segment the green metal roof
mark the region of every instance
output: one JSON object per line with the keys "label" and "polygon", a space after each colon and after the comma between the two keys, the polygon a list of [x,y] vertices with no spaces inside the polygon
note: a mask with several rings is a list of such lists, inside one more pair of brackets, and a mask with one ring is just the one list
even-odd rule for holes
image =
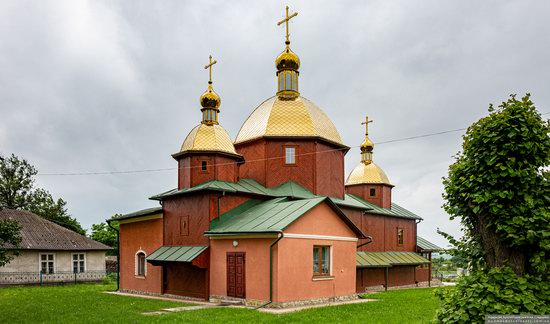
{"label": "green metal roof", "polygon": [[211,222],[211,229],[204,233],[208,236],[236,234],[271,233],[279,233],[307,212],[322,202],[326,202],[347,225],[360,237],[364,237],[364,235],[331,200],[325,197],[318,197],[306,199],[291,200],[287,197],[281,197],[266,201],[250,200],[222,215],[217,219]]}
{"label": "green metal roof", "polygon": [[419,236],[417,236],[417,247],[422,251],[443,251],[444,249],[434,244]]}
{"label": "green metal roof", "polygon": [[349,196],[350,200],[353,199],[362,204],[368,209],[369,209],[369,213],[379,214],[384,215],[411,219],[422,220],[421,217],[406,209],[394,203],[391,204],[391,208],[383,208],[377,205],[367,201],[357,196],[349,194],[346,194],[346,196]]}
{"label": "green metal roof", "polygon": [[236,208],[243,207],[239,210],[233,210],[221,216],[221,222],[213,222],[210,230],[205,233],[211,235],[233,233],[275,233],[280,232],[297,219],[311,209],[323,201],[326,198],[301,199],[292,201],[285,198],[276,198],[264,202],[244,204]]}
{"label": "green metal roof", "polygon": [[[265,197],[289,197],[303,199],[324,198],[324,196],[318,196],[293,181],[289,181],[277,187],[271,188],[266,188],[254,180],[250,179],[242,179],[236,183],[226,182],[227,181],[214,180],[203,183],[191,188],[187,188],[179,190],[175,189],[156,195],[149,199],[160,200],[170,196],[186,194],[207,190],[215,191],[247,193]],[[344,199],[329,197],[332,202],[337,205],[367,210],[371,213],[404,218],[421,220],[421,217],[392,202],[391,208],[383,208],[354,195],[349,194],[345,194]]]}
{"label": "green metal roof", "polygon": [[156,250],[145,259],[149,262],[191,262],[209,247],[206,246],[162,246]]}
{"label": "green metal roof", "polygon": [[414,265],[429,264],[430,261],[414,252],[356,252],[356,266],[362,268],[367,268],[386,267],[408,265]]}
{"label": "green metal roof", "polygon": [[121,217],[114,218],[111,220],[121,220],[151,215],[162,213],[162,207],[158,206],[160,207],[157,207],[149,208],[138,211],[120,216]]}

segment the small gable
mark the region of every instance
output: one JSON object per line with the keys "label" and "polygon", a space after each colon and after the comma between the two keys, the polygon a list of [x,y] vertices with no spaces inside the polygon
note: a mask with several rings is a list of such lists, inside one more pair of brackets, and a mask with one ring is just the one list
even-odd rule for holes
{"label": "small gable", "polygon": [[301,217],[284,229],[284,233],[332,236],[349,237],[355,238],[358,236],[350,227],[327,202],[324,202],[319,204],[307,212]]}

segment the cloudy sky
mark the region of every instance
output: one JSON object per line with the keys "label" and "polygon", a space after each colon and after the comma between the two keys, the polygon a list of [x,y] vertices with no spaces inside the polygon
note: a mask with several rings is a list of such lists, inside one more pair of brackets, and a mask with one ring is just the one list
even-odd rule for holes
{"label": "cloudy sky", "polygon": [[[208,74],[203,68],[211,53],[218,62],[214,70],[214,87],[222,98],[220,122],[234,138],[243,122],[258,104],[276,92],[274,60],[284,45],[284,29],[275,25],[283,16],[286,3],[300,15],[291,24],[292,49],[301,57],[300,84],[302,95],[315,102],[328,114],[351,149],[346,158],[346,174],[359,162],[358,146],[364,137],[360,122],[366,113],[376,122],[370,127],[372,141],[379,142],[465,127],[486,114],[489,103],[501,103],[509,94],[530,92],[540,112],[550,112],[550,19],[549,1],[269,1],[124,1],[0,1],[0,152],[25,157],[39,169],[38,184],[68,202],[69,211],[87,228],[115,213],[126,213],[157,204],[146,197],[176,187],[176,170],[109,175],[57,176],[44,174],[162,169],[177,167],[170,154],[176,152],[190,129],[200,121],[198,96],[206,89]],[[446,242],[434,232],[437,228],[459,234],[459,225],[450,221],[441,207],[442,179],[461,144],[461,131],[450,134],[377,145],[374,158],[394,182],[394,201],[424,217],[418,233],[443,246]]]}

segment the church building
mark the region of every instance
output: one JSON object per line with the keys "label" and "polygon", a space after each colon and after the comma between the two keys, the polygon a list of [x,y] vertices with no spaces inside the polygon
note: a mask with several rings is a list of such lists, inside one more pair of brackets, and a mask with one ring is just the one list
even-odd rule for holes
{"label": "church building", "polygon": [[121,216],[118,220],[120,227],[120,291],[158,295],[175,295],[208,300],[238,300],[251,305],[278,307],[307,303],[350,299],[372,287],[414,286],[431,279],[430,251],[417,246],[417,226],[421,218],[392,201],[393,185],[382,169],[373,162],[374,143],[368,137],[368,117],[364,123],[367,130],[357,165],[345,180],[344,156],[350,148],[344,144],[338,130],[325,113],[311,101],[301,96],[299,90],[300,58],[291,50],[288,29],[289,20],[298,14],[289,14],[287,6],[285,18],[277,24],[286,26],[285,49],[276,59],[277,92],[252,111],[233,140],[220,123],[221,99],[213,89],[212,68],[217,62],[211,58],[208,66],[210,77],[207,89],[200,98],[202,121],[187,134],[179,151],[172,155],[178,166],[177,187],[149,198],[159,202],[160,206]]}

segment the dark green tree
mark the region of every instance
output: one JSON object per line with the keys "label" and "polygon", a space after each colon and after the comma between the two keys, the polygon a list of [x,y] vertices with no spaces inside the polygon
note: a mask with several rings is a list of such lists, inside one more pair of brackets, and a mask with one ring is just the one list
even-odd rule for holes
{"label": "dark green tree", "polygon": [[29,198],[32,193],[34,185],[34,177],[37,173],[36,169],[24,159],[20,159],[13,154],[9,157],[5,157],[0,154],[0,208],[21,209],[27,205]]}
{"label": "dark green tree", "polygon": [[483,322],[485,314],[511,314],[528,313],[542,314],[550,312],[550,257],[550,174],[548,168],[550,164],[550,122],[541,118],[528,94],[520,101],[513,96],[497,108],[489,107],[490,114],[471,125],[464,136],[462,151],[456,157],[455,163],[450,166],[448,177],[444,179],[444,207],[452,219],[459,218],[465,234],[461,240],[455,240],[447,236],[455,246],[454,254],[466,258],[471,266],[471,274],[460,281],[456,288],[441,293],[443,303],[437,318],[442,322]]}
{"label": "dark green tree", "polygon": [[[102,243],[108,246],[112,247],[112,250],[107,251],[107,255],[113,256],[117,255],[118,244],[117,239],[117,232],[113,228],[109,227],[106,222],[102,222],[97,224],[93,224],[91,228],[91,233],[90,238],[94,240]],[[118,222],[112,222],[113,227],[119,228]],[[116,218],[122,215],[116,214],[111,217],[112,219]]]}
{"label": "dark green tree", "polygon": [[55,201],[49,192],[40,188],[35,188],[34,183],[34,177],[38,171],[27,161],[12,154],[10,157],[4,157],[0,154],[0,208],[19,209],[30,211],[42,217],[80,234],[85,234],[86,232],[75,218],[71,217],[66,208],[66,202],[60,198]]}
{"label": "dark green tree", "polygon": [[1,267],[7,264],[12,260],[14,256],[19,255],[17,250],[21,241],[20,226],[18,222],[14,220],[10,219],[4,219],[0,221],[0,267]]}

